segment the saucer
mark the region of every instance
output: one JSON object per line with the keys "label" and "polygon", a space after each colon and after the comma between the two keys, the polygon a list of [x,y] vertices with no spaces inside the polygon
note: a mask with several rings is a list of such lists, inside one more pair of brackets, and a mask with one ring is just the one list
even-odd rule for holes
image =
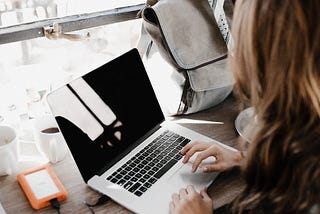
{"label": "saucer", "polygon": [[237,117],[235,121],[235,127],[239,135],[248,142],[250,143],[252,141],[248,135],[249,132],[253,130],[253,126],[254,120],[253,115],[254,111],[252,107],[249,107],[240,112]]}

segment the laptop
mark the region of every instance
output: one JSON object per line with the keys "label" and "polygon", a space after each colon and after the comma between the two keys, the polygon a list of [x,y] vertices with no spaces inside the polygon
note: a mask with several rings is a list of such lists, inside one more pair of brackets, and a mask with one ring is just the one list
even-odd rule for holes
{"label": "laptop", "polygon": [[179,152],[185,145],[194,140],[209,141],[214,141],[205,136],[171,122],[166,121],[159,104],[137,49],[132,49],[100,67],[76,79],[48,94],[47,101],[84,181],[93,189],[108,196],[121,205],[136,213],[169,213],[169,205],[172,193],[176,192],[190,184],[194,185],[197,190],[209,186],[216,177],[218,173],[203,173],[199,170],[194,173],[191,172],[192,163],[182,164],[182,156]]}

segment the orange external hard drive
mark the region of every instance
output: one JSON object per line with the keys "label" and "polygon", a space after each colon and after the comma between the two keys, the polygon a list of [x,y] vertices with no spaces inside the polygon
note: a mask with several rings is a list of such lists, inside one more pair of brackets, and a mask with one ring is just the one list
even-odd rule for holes
{"label": "orange external hard drive", "polygon": [[41,167],[37,168],[18,174],[17,178],[20,185],[28,199],[32,207],[37,210],[50,205],[50,200],[55,199],[59,201],[64,201],[67,197],[67,193],[65,189],[61,183],[51,167],[46,165]]}

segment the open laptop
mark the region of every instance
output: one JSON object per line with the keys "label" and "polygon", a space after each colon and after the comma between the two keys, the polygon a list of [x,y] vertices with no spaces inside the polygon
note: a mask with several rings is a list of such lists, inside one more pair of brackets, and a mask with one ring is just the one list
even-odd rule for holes
{"label": "open laptop", "polygon": [[87,74],[52,92],[47,97],[48,103],[84,180],[93,189],[109,196],[115,201],[132,211],[138,213],[168,213],[172,193],[176,192],[190,184],[194,185],[197,190],[207,186],[216,178],[216,173],[203,174],[199,171],[191,173],[191,163],[185,164],[181,162],[182,156],[179,152],[186,144],[193,140],[212,141],[212,139],[173,123],[166,122],[139,54],[135,48]]}

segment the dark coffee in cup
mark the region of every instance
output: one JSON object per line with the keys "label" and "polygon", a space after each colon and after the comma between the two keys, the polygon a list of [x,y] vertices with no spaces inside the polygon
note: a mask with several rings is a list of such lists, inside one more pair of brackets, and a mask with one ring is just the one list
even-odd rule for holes
{"label": "dark coffee in cup", "polygon": [[47,128],[41,131],[43,133],[50,134],[54,134],[59,132],[59,129],[56,127],[49,127],[51,128]]}

